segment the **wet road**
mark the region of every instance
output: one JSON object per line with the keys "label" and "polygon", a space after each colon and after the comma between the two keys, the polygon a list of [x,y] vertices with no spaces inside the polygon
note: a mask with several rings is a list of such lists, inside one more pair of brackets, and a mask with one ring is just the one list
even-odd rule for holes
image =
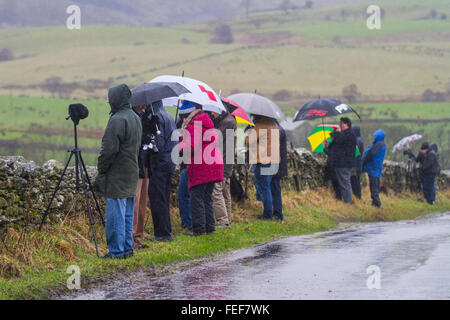
{"label": "wet road", "polygon": [[[354,226],[335,231],[285,239],[249,249],[239,250],[217,260],[200,265],[175,274],[157,278],[147,276],[142,271],[126,281],[117,282],[74,297],[79,299],[264,299],[450,299],[450,213],[426,217],[418,220],[392,223],[378,223]],[[379,278],[380,289],[368,289],[367,281],[370,276],[374,285]],[[379,268],[379,273],[367,273],[368,266],[375,266]]]}

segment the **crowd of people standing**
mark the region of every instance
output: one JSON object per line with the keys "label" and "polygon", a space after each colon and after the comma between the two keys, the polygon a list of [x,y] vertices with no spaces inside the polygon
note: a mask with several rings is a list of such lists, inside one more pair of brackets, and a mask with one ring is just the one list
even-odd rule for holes
{"label": "crowd of people standing", "polygon": [[[134,250],[149,247],[144,242],[144,226],[149,202],[153,222],[154,236],[151,241],[169,241],[173,239],[170,215],[170,202],[172,176],[177,167],[174,161],[174,149],[181,160],[179,164],[180,176],[177,192],[177,199],[182,228],[187,229],[186,236],[200,236],[215,233],[216,228],[231,228],[232,221],[230,184],[234,166],[237,122],[229,112],[216,113],[202,110],[202,106],[187,100],[182,101],[177,123],[160,101],[131,108],[130,104],[131,90],[123,84],[109,89],[108,98],[111,109],[111,115],[103,138],[98,164],[98,175],[95,182],[96,190],[106,197],[106,233],[108,253],[104,258],[128,258],[134,254]],[[331,136],[331,142],[326,141],[324,150],[327,155],[327,176],[331,181],[337,198],[351,205],[354,197],[361,199],[361,174],[365,171],[368,175],[373,207],[382,208],[379,193],[384,158],[386,154],[385,133],[381,129],[374,132],[373,144],[365,150],[359,127],[353,127],[350,118],[340,118],[340,125]],[[263,116],[253,116],[253,126],[246,129],[245,144],[248,150],[247,159],[252,165],[257,200],[262,202],[264,210],[258,219],[284,221],[280,180],[288,174],[286,133],[275,119]],[[418,156],[409,155],[421,164],[421,178],[426,199],[432,205],[435,200],[434,180],[439,168],[437,146],[424,145]],[[174,141],[174,131],[181,132]]]}

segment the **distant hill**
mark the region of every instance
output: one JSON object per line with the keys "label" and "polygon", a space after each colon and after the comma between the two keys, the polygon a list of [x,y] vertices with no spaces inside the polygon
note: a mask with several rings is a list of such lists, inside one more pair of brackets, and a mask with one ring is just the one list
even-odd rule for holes
{"label": "distant hill", "polygon": [[[24,0],[18,1],[0,0],[0,26],[49,26],[64,25],[67,19],[66,8],[70,5],[76,4],[80,6],[82,13],[82,24],[120,24],[135,25],[156,26],[203,22],[207,21],[232,18],[246,15],[245,0],[191,0],[187,1],[179,0],[59,0]],[[279,8],[283,0],[250,0],[249,10],[253,11]],[[368,0],[312,0],[314,7],[364,2]],[[305,6],[306,0],[291,0],[290,5],[298,7]]]}

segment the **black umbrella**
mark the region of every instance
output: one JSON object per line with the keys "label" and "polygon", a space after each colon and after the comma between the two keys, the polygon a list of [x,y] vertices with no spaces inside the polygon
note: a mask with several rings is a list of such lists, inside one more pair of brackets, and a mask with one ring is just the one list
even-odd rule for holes
{"label": "black umbrella", "polygon": [[131,90],[132,93],[131,102],[132,107],[151,104],[157,101],[172,97],[177,97],[181,95],[181,94],[190,93],[190,91],[182,85],[178,83],[172,82],[156,82],[152,83],[145,83]]}
{"label": "black umbrella", "polygon": [[319,118],[338,116],[347,113],[353,112],[361,119],[359,115],[349,106],[343,103],[339,100],[334,98],[320,98],[318,99],[312,100],[303,105],[298,111],[293,120],[294,121],[313,120]]}

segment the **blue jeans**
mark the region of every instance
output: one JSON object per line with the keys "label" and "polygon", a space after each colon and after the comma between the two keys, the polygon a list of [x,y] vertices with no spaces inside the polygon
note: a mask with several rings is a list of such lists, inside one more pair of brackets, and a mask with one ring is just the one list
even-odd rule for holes
{"label": "blue jeans", "polygon": [[106,198],[106,224],[105,224],[107,245],[109,252],[115,257],[119,257],[124,254],[132,251],[133,237],[133,227],[134,205],[134,197],[129,198],[117,199]]}
{"label": "blue jeans", "polygon": [[269,167],[266,165],[257,164],[253,165],[254,179],[257,195],[257,200],[263,202],[264,207],[264,211],[263,215],[265,218],[272,219],[273,215],[283,221],[282,204],[281,183],[281,179],[275,175],[261,175],[261,167]]}
{"label": "blue jeans", "polygon": [[190,207],[190,195],[188,187],[188,181],[187,170],[183,169],[180,173],[180,178],[177,192],[178,204],[181,221],[182,226],[191,229],[193,228],[192,217]]}

